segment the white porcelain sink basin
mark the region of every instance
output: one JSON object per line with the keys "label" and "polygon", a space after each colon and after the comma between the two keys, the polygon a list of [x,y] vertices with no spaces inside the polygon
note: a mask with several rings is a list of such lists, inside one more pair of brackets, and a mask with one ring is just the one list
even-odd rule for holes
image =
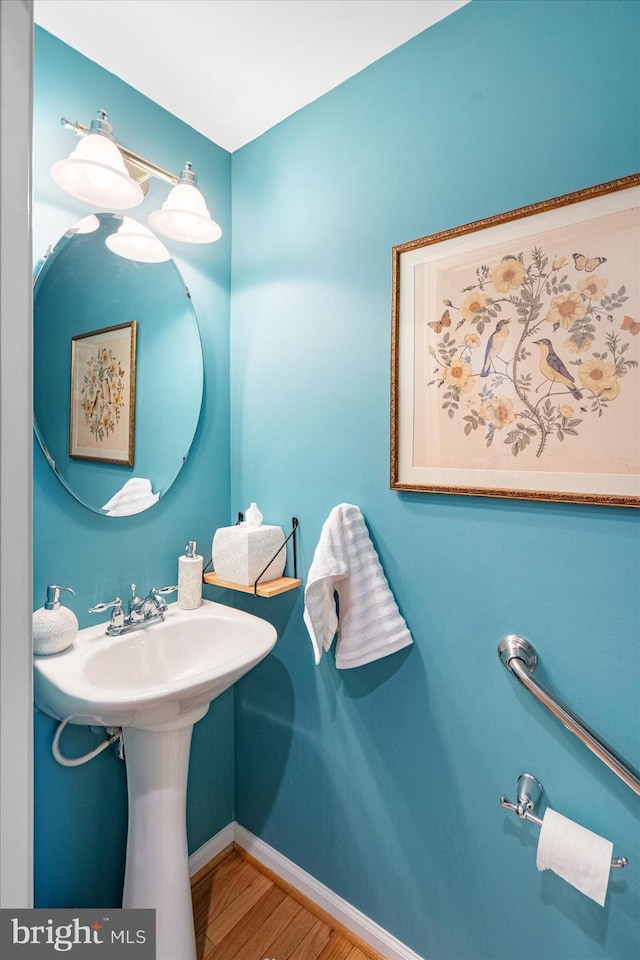
{"label": "white porcelain sink basin", "polygon": [[80,631],[71,647],[56,655],[34,658],[34,697],[37,707],[52,717],[78,724],[122,728],[127,773],[128,825],[125,874],[122,907],[156,909],[156,960],[196,960],[186,829],[186,796],[192,726],[205,715],[211,701],[263,659],[275,645],[277,634],[272,624],[252,615],[208,600],[195,610],[182,611],[174,603],[168,607],[164,621],[119,637],[105,636],[106,622]]}
{"label": "white porcelain sink basin", "polygon": [[34,658],[34,698],[38,709],[59,720],[69,717],[77,724],[164,729],[194,722],[204,715],[211,701],[234,683],[268,654],[275,644],[277,636],[274,626],[260,618],[221,604],[204,600],[197,610],[183,611],[174,604],[169,605],[164,622],[120,637],[105,637],[106,622],[81,630],[70,648],[56,655]]}

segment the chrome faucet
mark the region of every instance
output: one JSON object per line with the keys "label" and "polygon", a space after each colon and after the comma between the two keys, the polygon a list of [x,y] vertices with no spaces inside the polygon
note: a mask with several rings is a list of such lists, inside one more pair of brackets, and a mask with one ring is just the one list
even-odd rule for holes
{"label": "chrome faucet", "polygon": [[105,633],[110,636],[118,636],[142,629],[163,621],[165,613],[168,608],[164,595],[177,591],[177,586],[168,586],[161,588],[152,588],[144,599],[136,596],[136,584],[131,584],[131,596],[128,607],[128,613],[125,615],[121,598],[116,596],[110,603],[99,603],[90,608],[88,612],[93,613],[100,613],[112,608],[111,618]]}

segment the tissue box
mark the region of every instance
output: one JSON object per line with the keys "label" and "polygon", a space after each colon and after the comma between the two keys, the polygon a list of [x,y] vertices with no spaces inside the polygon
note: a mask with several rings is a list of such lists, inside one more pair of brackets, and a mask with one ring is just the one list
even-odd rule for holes
{"label": "tissue box", "polygon": [[261,583],[281,577],[286,563],[286,549],[282,549],[270,564],[268,563],[285,541],[285,536],[281,527],[269,525],[253,526],[240,524],[229,527],[219,528],[215,533],[212,544],[212,557],[215,574],[221,580],[251,587],[268,564],[268,568],[260,579]]}

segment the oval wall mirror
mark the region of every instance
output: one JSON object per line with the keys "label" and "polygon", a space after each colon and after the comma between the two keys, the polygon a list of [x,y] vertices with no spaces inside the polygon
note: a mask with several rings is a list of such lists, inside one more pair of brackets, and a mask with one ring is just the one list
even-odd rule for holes
{"label": "oval wall mirror", "polygon": [[97,513],[112,516],[132,515],[150,507],[171,487],[186,459],[198,424],[203,392],[203,357],[196,315],[185,283],[164,245],[147,229],[124,215],[100,213],[88,216],[66,232],[44,259],[34,283],[34,425],[36,435],[48,462],[61,482],[78,501]]}

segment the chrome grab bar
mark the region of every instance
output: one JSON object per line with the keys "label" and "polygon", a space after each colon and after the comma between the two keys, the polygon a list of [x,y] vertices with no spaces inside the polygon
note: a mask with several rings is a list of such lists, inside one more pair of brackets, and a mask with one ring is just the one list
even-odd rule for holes
{"label": "chrome grab bar", "polygon": [[579,739],[583,743],[637,794],[640,795],[640,773],[578,717],[532,677],[538,660],[535,648],[525,639],[516,635],[504,636],[498,646],[498,653],[501,661],[510,672],[514,674],[520,683]]}

